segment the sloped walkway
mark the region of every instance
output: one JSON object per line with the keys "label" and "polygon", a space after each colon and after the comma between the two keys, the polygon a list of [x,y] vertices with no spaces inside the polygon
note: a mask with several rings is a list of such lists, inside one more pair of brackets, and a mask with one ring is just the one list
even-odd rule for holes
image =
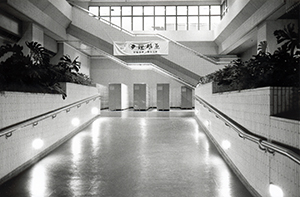
{"label": "sloped walkway", "polygon": [[146,112],[136,112],[130,111],[116,112],[102,111],[102,115],[89,126],[29,169],[18,176],[0,186],[0,196],[25,197],[61,197],[65,196],[130,197],[231,197],[252,197],[249,193],[225,163],[214,146],[199,128],[196,121],[193,117],[193,111],[181,111],[159,112],[152,111]]}

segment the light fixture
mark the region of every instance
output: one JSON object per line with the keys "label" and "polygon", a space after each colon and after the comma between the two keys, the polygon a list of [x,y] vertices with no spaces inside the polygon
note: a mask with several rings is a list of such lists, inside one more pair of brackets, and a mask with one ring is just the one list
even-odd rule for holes
{"label": "light fixture", "polygon": [[91,113],[94,115],[98,115],[99,113],[99,109],[96,107],[94,107],[91,109]]}
{"label": "light fixture", "polygon": [[205,120],[204,122],[204,126],[207,128],[209,128],[211,124],[212,123],[208,120]]}
{"label": "light fixture", "polygon": [[284,196],[283,191],[280,187],[272,183],[270,183],[269,188],[269,192],[271,197],[282,197]]}
{"label": "light fixture", "polygon": [[231,143],[227,140],[223,140],[225,141],[222,141],[222,146],[224,150],[226,150],[230,148],[231,147]]}
{"label": "light fixture", "polygon": [[72,121],[71,121],[73,126],[79,126],[80,122],[81,121],[77,118],[73,118]]}
{"label": "light fixture", "polygon": [[199,112],[196,108],[194,112],[195,114],[196,116]]}
{"label": "light fixture", "polygon": [[32,146],[34,149],[40,149],[42,146],[43,148],[44,142],[42,139],[38,138],[34,140],[33,139]]}

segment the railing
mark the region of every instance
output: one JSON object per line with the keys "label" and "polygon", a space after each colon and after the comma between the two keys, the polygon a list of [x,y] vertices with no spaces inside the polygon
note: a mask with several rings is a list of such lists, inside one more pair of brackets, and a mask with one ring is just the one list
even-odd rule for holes
{"label": "railing", "polygon": [[100,95],[96,95],[76,102],[65,106],[46,113],[40,115],[26,120],[4,128],[0,129],[0,137],[4,136],[7,138],[11,137],[13,132],[23,128],[31,125],[35,126],[38,125],[39,122],[44,120],[48,118],[50,118],[54,119],[60,113],[64,112],[64,111],[68,112],[72,109],[71,108],[77,107],[78,109],[82,104],[86,103],[87,105],[91,100],[95,100],[94,101],[98,98],[100,99]]}
{"label": "railing", "polygon": [[142,33],[136,34],[132,33],[132,32],[127,30],[108,21],[96,15],[95,15],[88,10],[81,7],[73,3],[69,2],[72,6],[77,8],[85,12],[89,15],[97,19],[102,21],[102,22],[106,23],[111,26],[129,35],[134,37],[143,36],[154,36],[159,37],[162,39],[173,43],[180,47],[181,47],[201,58],[206,60],[216,65],[218,65],[218,63],[217,61],[202,54],[197,51],[194,50],[167,37],[163,35],[157,33],[153,34],[146,33],[140,34]]}
{"label": "railing", "polygon": [[237,132],[239,137],[246,139],[258,144],[259,148],[264,151],[268,152],[272,154],[275,154],[275,152],[282,154],[294,161],[298,164],[300,165],[300,155],[296,153],[290,149],[283,146],[284,145],[279,145],[266,139],[266,138],[256,135],[252,133],[245,128],[238,124],[221,112],[216,109],[198,96],[195,96],[196,100],[200,103],[212,113],[214,113],[216,117],[224,122],[226,126],[230,127],[231,128]]}

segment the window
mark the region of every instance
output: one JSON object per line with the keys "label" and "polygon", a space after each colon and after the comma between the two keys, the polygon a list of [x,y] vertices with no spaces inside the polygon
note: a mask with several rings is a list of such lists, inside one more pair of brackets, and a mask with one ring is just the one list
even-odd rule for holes
{"label": "window", "polygon": [[98,16],[99,14],[99,7],[97,6],[90,6],[89,8],[89,12],[90,12],[94,15]]}
{"label": "window", "polygon": [[196,16],[189,16],[188,19],[188,30],[198,30],[198,17]]}
{"label": "window", "polygon": [[188,6],[188,15],[198,15],[198,6]]}
{"label": "window", "polygon": [[177,19],[177,30],[187,30],[187,17],[185,16],[178,16]]}
{"label": "window", "polygon": [[108,17],[101,17],[101,19],[104,19],[104,22],[109,24],[110,22],[110,18]]}
{"label": "window", "polygon": [[155,30],[165,30],[165,20],[164,22],[165,17],[155,17]]}
{"label": "window", "polygon": [[144,30],[147,31],[151,31],[155,30],[154,25],[154,17],[144,17]]}
{"label": "window", "polygon": [[121,25],[121,17],[111,17],[111,23],[112,23],[120,27]]}
{"label": "window", "polygon": [[220,6],[211,6],[211,11],[210,9],[211,13],[209,14],[214,15],[220,15],[221,14],[221,10]]}
{"label": "window", "polygon": [[100,16],[109,16],[110,14],[110,7],[100,7]]}
{"label": "window", "polygon": [[122,17],[122,28],[126,29],[127,30],[131,30],[132,28],[132,22],[131,17]]}
{"label": "window", "polygon": [[209,6],[200,6],[200,13],[198,14],[203,15],[209,15]]}
{"label": "window", "polygon": [[177,6],[177,15],[187,15],[187,6]]}
{"label": "window", "polygon": [[227,0],[223,0],[221,4],[221,17],[223,18],[226,13],[228,9]]}
{"label": "window", "polygon": [[166,15],[174,15],[175,17],[176,13],[176,6],[166,6]]}
{"label": "window", "polygon": [[167,15],[166,20],[166,30],[176,30],[176,17],[174,16],[168,17]]}
{"label": "window", "polygon": [[199,30],[209,30],[209,17],[207,16],[200,16],[199,19]]}
{"label": "window", "polygon": [[114,24],[130,31],[143,31],[166,30],[174,31],[179,30],[191,30],[195,31],[200,30],[212,30],[216,28],[222,18],[224,14],[227,10],[227,0],[222,0],[222,3],[219,5],[187,5],[168,5],[166,6],[162,5],[158,5],[154,6],[148,5],[143,6],[137,5],[130,6],[126,5],[122,6],[90,6],[89,9],[90,13],[97,16],[100,16],[101,20],[105,18],[105,22]]}
{"label": "window", "polygon": [[155,15],[165,15],[165,7],[163,6],[155,6]]}
{"label": "window", "polygon": [[111,16],[120,16],[121,14],[121,8],[118,6],[114,6],[116,7],[111,7]]}
{"label": "window", "polygon": [[219,23],[221,19],[221,17],[219,16],[211,16],[211,29],[215,29]]}
{"label": "window", "polygon": [[143,18],[141,17],[133,17],[133,31],[142,31],[143,29]]}
{"label": "window", "polygon": [[127,7],[122,7],[122,16],[131,16],[132,14],[132,7],[128,6],[129,7],[125,6]]}
{"label": "window", "polygon": [[144,9],[144,14],[145,16],[154,15],[154,7],[152,6],[145,6]]}
{"label": "window", "polygon": [[134,6],[133,9],[133,16],[142,16],[143,14],[143,10],[142,6]]}

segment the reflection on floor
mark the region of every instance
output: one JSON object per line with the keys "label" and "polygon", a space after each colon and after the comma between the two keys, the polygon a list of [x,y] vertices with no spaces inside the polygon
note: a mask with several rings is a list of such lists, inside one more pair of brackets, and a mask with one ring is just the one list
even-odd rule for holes
{"label": "reflection on floor", "polygon": [[251,195],[225,163],[213,145],[199,128],[196,121],[193,117],[194,110],[148,111],[118,111],[114,112],[103,110],[98,119],[71,139],[40,161],[24,172],[0,186],[0,196],[27,197],[42,197],[81,196],[114,197],[199,197],[250,197]]}

